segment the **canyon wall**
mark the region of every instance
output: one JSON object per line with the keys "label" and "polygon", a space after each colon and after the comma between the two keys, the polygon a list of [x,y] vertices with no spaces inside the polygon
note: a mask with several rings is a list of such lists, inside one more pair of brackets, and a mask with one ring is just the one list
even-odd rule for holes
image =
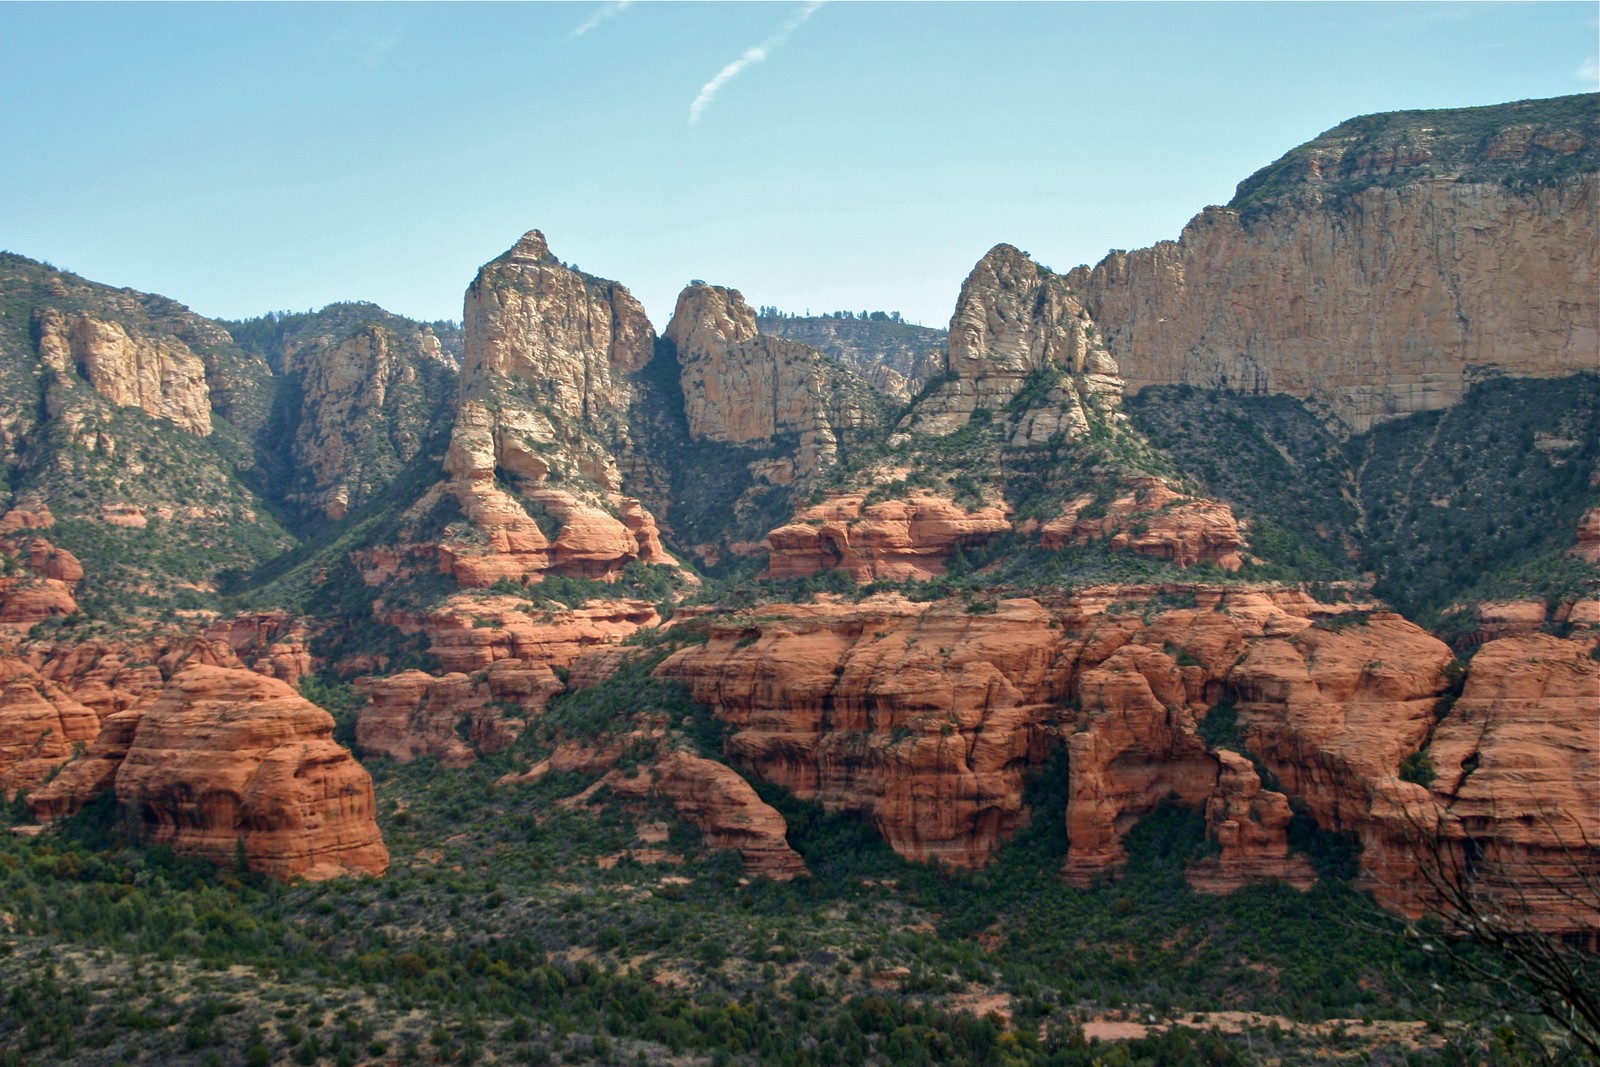
{"label": "canyon wall", "polygon": [[1600,342],[1600,178],[1594,172],[1600,129],[1592,99],[1570,99],[1530,105],[1372,116],[1343,124],[1293,152],[1242,185],[1229,207],[1208,208],[1187,225],[1179,239],[1132,252],[1114,252],[1097,265],[1073,270],[1066,279],[1104,333],[1130,391],[1177,383],[1312,398],[1357,433],[1384,419],[1450,406],[1477,380],[1492,375],[1553,377],[1596,368]]}

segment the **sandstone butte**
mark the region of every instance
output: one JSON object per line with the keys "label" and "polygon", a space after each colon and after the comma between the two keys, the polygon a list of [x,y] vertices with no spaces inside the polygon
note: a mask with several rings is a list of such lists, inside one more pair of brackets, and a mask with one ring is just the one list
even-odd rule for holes
{"label": "sandstone butte", "polygon": [[148,706],[111,715],[84,757],[66,764],[59,775],[30,798],[36,815],[46,819],[68,814],[108,788],[136,816],[148,840],[224,864],[234,862],[241,848],[251,870],[282,878],[301,877],[315,880],[355,873],[382,875],[389,859],[378,828],[372,780],[348,751],[332,740],[333,719],[281,681],[238,668],[195,666],[176,674]]}
{"label": "sandstone butte", "polygon": [[[1219,893],[1268,878],[1306,887],[1313,872],[1287,845],[1291,795],[1300,797],[1322,828],[1355,834],[1363,844],[1361,879],[1387,906],[1417,908],[1418,826],[1430,812],[1452,841],[1480,838],[1527,862],[1503,867],[1511,885],[1534,896],[1537,873],[1600,861],[1593,712],[1598,665],[1586,657],[1594,635],[1562,639],[1541,634],[1490,643],[1472,663],[1463,696],[1467,712],[1504,725],[1484,733],[1454,710],[1439,721],[1440,700],[1453,690],[1452,655],[1443,644],[1399,616],[1322,604],[1295,592],[1190,587],[1105,587],[1047,606],[1032,600],[1005,601],[992,616],[878,596],[856,605],[808,604],[716,623],[707,645],[679,650],[661,666],[733,728],[726,752],[749,771],[828,807],[866,816],[902,856],[966,866],[982,865],[1030,817],[1022,798],[1023,774],[1064,744],[1069,754],[1066,881],[1083,886],[1111,877],[1126,859],[1121,837],[1166,797],[1202,811],[1217,852],[1188,872],[1195,887]],[[1442,772],[1432,791],[1399,778],[1401,764],[1433,736],[1435,765],[1502,767],[1467,789]],[[1593,919],[1548,893],[1539,900],[1550,929],[1585,930]],[[1207,745],[1198,729],[1214,708],[1236,701],[1236,736]],[[1536,790],[1502,788],[1494,779],[1534,765],[1551,767]],[[1537,793],[1560,807],[1561,845],[1538,826]],[[1476,760],[1449,747],[1463,730],[1477,747]],[[1570,778],[1570,786],[1551,792],[1542,784],[1551,776]]]}
{"label": "sandstone butte", "polygon": [[253,671],[295,686],[312,665],[303,622],[281,612],[247,613],[214,624],[202,635],[173,632],[152,635],[53,642],[46,640],[9,643],[0,653],[0,794],[11,799],[20,789],[33,789],[84,747],[96,741],[112,715],[142,709],[158,696],[172,676],[191,666],[212,666]]}

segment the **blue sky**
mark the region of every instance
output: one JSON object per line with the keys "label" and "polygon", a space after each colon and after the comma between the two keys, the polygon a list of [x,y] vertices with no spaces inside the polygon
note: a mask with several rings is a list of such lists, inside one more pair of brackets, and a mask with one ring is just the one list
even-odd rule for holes
{"label": "blue sky", "polygon": [[419,318],[459,318],[462,292],[477,268],[537,226],[560,258],[630,286],[662,329],[678,290],[693,277],[741,288],[750,302],[795,310],[900,309],[910,320],[944,326],[965,273],[992,244],[1008,240],[1059,270],[1174,236],[1203,205],[1227,202],[1237,182],[1299,143],[1353,115],[1400,109],[1478,105],[1597,89],[1595,3],[1164,4],[640,3],[626,4],[0,4],[0,246],[108,283],[167,294],[210,316],[236,317],[362,298]]}

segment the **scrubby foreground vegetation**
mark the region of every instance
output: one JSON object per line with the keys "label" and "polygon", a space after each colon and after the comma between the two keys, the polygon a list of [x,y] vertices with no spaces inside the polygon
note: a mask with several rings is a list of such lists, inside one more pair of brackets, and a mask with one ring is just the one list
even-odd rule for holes
{"label": "scrubby foreground vegetation", "polygon": [[[1204,845],[1197,816],[1171,808],[1146,818],[1129,839],[1133,862],[1123,882],[1098,890],[1063,893],[1055,873],[1064,850],[1056,774],[1039,776],[1037,822],[987,871],[961,874],[905,863],[856,822],[774,795],[814,876],[788,884],[742,878],[736,854],[705,854],[668,811],[639,812],[603,800],[575,810],[559,803],[585,782],[556,774],[535,786],[495,787],[495,777],[518,762],[510,753],[463,772],[376,764],[395,869],[385,880],[286,886],[126,841],[110,804],[82,814],[52,839],[0,838],[0,881],[7,902],[1,1039],[6,1063],[365,1063],[1158,1064],[1524,1062],[1508,1029],[1494,1036],[1468,1011],[1470,981],[1455,965],[1423,950],[1335,878],[1308,894],[1263,887],[1226,898],[1198,897],[1182,881],[1182,863]],[[1330,873],[1347,861],[1337,842],[1318,843],[1316,855]],[[1149,1034],[1109,1046],[1100,1035]]]}

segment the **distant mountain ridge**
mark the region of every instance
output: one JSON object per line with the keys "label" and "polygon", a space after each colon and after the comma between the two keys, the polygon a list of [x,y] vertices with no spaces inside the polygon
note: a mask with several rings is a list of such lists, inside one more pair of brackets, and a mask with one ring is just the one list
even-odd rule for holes
{"label": "distant mountain ridge", "polygon": [[[1072,885],[1114,876],[1128,824],[1173,795],[1226,847],[1195,883],[1230,891],[1266,878],[1308,885],[1317,875],[1291,851],[1290,824],[1355,835],[1368,849],[1360,877],[1379,889],[1404,822],[1382,798],[1452,805],[1469,767],[1435,792],[1400,773],[1462,690],[1455,652],[1508,638],[1540,650],[1576,706],[1595,669],[1600,397],[1594,372],[1599,230],[1587,98],[1434,118],[1532,162],[1510,183],[1469,167],[1452,178],[1468,134],[1421,140],[1413,120],[1358,120],[1291,154],[1241,194],[1274,210],[1206,209],[1177,240],[1061,273],[998,243],[974,265],[944,331],[861,319],[759,318],[734,287],[695,282],[659,330],[624,283],[567,267],[537,229],[485,264],[467,288],[460,330],[356,303],[235,323],[232,332],[162,297],[110,289],[20,257],[0,258],[0,444],[8,476],[0,637],[37,695],[0,719],[32,785],[71,762],[41,812],[63,814],[104,786],[122,729],[192,661],[343,695],[360,743],[379,758],[435,757],[454,766],[513,748],[609,778],[617,796],[646,796],[719,839],[749,817],[765,829],[749,853],[797,874],[797,861],[775,845],[783,820],[739,771],[870,819],[905,856],[981,866],[1028,820],[1023,781],[1064,752]],[[651,704],[611,707],[581,727],[544,713],[562,695],[679,678],[731,732],[688,736]],[[1527,810],[1485,804],[1505,848],[1559,849],[1516,823]],[[64,743],[32,755],[38,723],[71,721],[83,756]],[[726,789],[699,795],[686,760],[693,747]],[[1318,172],[1348,184],[1335,196],[1311,195]],[[1519,715],[1474,691],[1484,714]],[[167,707],[213,707],[206,691]]]}

